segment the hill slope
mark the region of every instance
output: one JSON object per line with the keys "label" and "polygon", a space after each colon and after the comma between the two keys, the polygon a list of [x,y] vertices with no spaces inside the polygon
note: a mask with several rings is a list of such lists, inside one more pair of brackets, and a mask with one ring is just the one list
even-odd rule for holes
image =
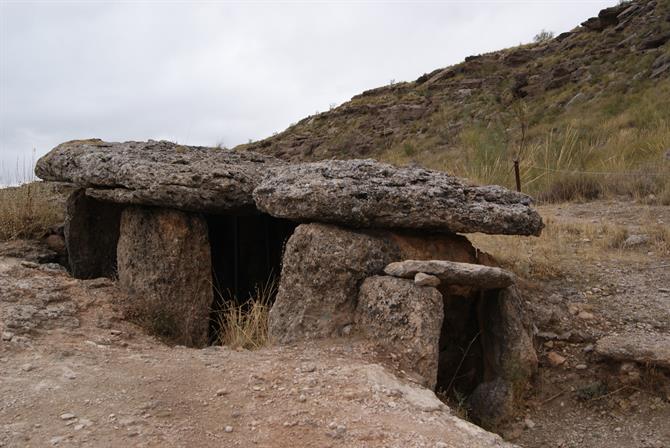
{"label": "hill slope", "polygon": [[605,191],[658,196],[660,200],[670,202],[670,190],[667,186],[670,139],[670,0],[636,0],[605,9],[578,27],[549,40],[467,58],[463,63],[424,74],[414,81],[394,84],[367,91],[336,108],[304,119],[275,136],[239,147],[274,155],[289,160],[308,160],[372,157],[398,164],[416,163],[468,177],[480,182],[513,186],[512,159],[520,156],[524,191],[542,195],[549,199],[565,199],[575,195],[596,196]]}

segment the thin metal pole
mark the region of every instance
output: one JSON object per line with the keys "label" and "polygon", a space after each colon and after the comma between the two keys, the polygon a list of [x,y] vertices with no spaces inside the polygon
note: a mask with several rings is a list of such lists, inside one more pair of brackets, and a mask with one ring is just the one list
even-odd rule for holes
{"label": "thin metal pole", "polygon": [[513,161],[514,165],[515,178],[516,182],[516,190],[521,193],[521,182],[520,178],[519,161],[516,157]]}
{"label": "thin metal pole", "polygon": [[239,279],[238,281],[239,271],[239,221],[239,217],[234,215],[233,220],[233,227],[234,249],[233,247],[234,255],[234,291],[235,301],[239,300],[238,293],[238,287]]}

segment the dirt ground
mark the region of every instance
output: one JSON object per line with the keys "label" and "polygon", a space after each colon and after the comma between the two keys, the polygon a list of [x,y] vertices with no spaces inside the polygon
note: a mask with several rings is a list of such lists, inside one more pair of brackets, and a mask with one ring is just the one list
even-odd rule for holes
{"label": "dirt ground", "polygon": [[[597,353],[597,341],[611,334],[633,341],[642,336],[668,344],[670,332],[670,257],[650,244],[626,249],[605,251],[599,248],[590,248],[598,242],[578,239],[570,243],[573,256],[564,260],[566,274],[555,279],[526,286],[525,292],[537,331],[536,343],[541,365],[539,375],[526,397],[526,411],[501,431],[506,439],[525,447],[670,447],[670,376],[660,368],[649,365],[610,361]],[[670,226],[670,207],[641,205],[627,201],[610,200],[578,204],[566,204],[541,207],[541,214],[555,222],[572,225],[589,224],[620,226],[627,229],[629,234],[642,234],[651,226]],[[565,363],[553,366],[548,355],[553,352],[565,358]],[[587,250],[590,262],[584,262],[580,255]]]}
{"label": "dirt ground", "polygon": [[122,319],[114,305],[122,298],[111,281],[98,279],[90,281],[73,280],[56,265],[39,265],[6,257],[0,259],[0,397],[0,447],[193,447],[247,446],[272,447],[501,447],[509,446],[502,439],[452,415],[434,393],[401,379],[385,368],[369,361],[379,356],[368,350],[364,341],[350,340],[324,341],[303,346],[265,348],[255,352],[230,350],[222,347],[199,349],[166,346]]}
{"label": "dirt ground", "polygon": [[[164,345],[121,318],[116,306],[121,295],[111,281],[74,281],[56,265],[31,263],[0,255],[0,447],[78,446],[144,446],[449,447],[508,446],[503,440],[455,417],[433,394],[414,385],[400,373],[374,363],[378,356],[361,341],[343,339],[304,346],[270,347],[253,353],[214,347],[198,350]],[[534,323],[541,370],[527,391],[517,416],[497,430],[507,441],[523,447],[670,447],[670,379],[663,367],[610,359],[598,352],[598,341],[607,336],[646,337],[662,342],[670,333],[670,257],[655,246],[642,244],[631,249],[593,252],[586,263],[580,255],[594,242],[580,237],[567,242],[569,257],[564,275],[541,281],[522,281],[527,307]],[[661,226],[670,224],[670,207],[652,207],[623,201],[601,201],[593,203],[544,206],[540,213],[559,223],[604,223],[628,227],[631,234],[643,233],[651,222]]]}

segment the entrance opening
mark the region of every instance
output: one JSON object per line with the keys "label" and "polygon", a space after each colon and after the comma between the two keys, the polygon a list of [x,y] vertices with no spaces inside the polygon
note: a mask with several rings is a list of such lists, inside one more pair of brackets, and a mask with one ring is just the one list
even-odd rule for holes
{"label": "entrance opening", "polygon": [[[266,287],[270,282],[278,281],[281,269],[281,262],[285,244],[298,224],[286,220],[275,218],[266,214],[251,214],[249,215],[212,215],[207,217],[212,259],[212,274],[214,293],[214,300],[210,322],[210,342],[215,343],[220,329],[219,315],[229,301],[233,300],[235,305],[247,305],[255,296],[257,291]],[[269,305],[274,301],[274,297],[269,297]]]}
{"label": "entrance opening", "polygon": [[439,345],[438,374],[436,391],[447,398],[460,402],[472,392],[484,379],[485,365],[479,314],[479,305],[481,298],[481,291],[468,287],[444,286],[439,289],[443,296],[444,304],[444,318]]}

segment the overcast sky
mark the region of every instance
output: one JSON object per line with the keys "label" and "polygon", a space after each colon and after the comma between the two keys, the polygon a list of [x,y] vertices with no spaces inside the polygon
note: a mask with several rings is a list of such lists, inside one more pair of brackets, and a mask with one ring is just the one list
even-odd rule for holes
{"label": "overcast sky", "polygon": [[396,81],[412,80],[424,73],[459,62],[467,56],[528,42],[543,28],[559,33],[570,29],[615,1],[359,2],[180,2],[0,1],[0,184],[27,177],[34,152],[37,157],[66,140],[96,137],[110,141],[166,139],[185,144],[232,146],[281,131],[301,118],[347,100],[361,91]]}

